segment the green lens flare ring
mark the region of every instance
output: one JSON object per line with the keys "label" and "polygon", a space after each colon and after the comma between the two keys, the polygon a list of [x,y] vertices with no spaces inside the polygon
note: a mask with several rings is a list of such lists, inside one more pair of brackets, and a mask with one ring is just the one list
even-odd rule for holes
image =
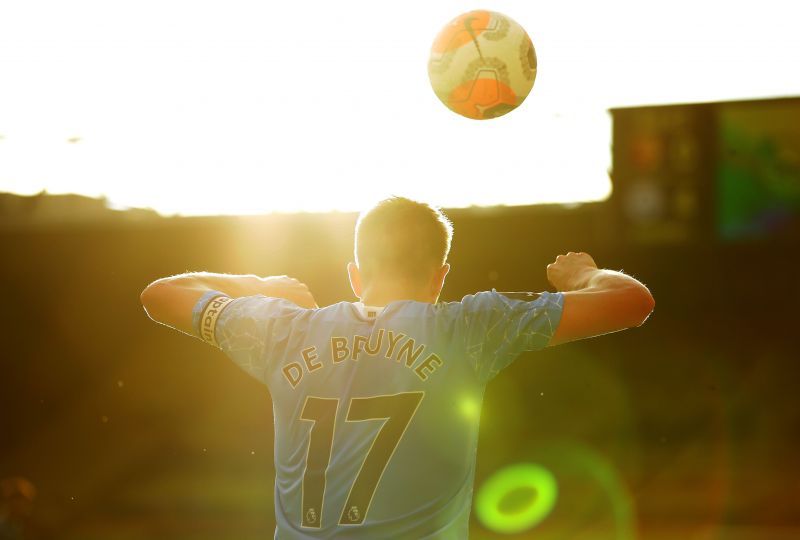
{"label": "green lens flare ring", "polygon": [[[532,463],[521,463],[506,467],[496,472],[485,481],[477,493],[475,504],[475,515],[483,525],[494,532],[509,534],[517,533],[532,528],[547,517],[555,505],[558,493],[557,483],[553,474],[543,467]],[[535,491],[535,496],[531,502],[513,511],[504,510],[501,506],[503,499],[511,493],[522,489]]]}

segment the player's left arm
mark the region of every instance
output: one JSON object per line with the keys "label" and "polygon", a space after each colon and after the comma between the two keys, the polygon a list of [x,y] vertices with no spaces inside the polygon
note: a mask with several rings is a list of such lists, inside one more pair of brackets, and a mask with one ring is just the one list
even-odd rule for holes
{"label": "player's left arm", "polygon": [[159,279],[148,285],[140,294],[140,299],[147,314],[151,319],[191,335],[195,334],[192,323],[193,309],[202,296],[209,291],[218,291],[232,298],[251,296],[260,294],[271,297],[284,298],[302,307],[311,309],[318,307],[307,286],[298,280],[285,276],[272,276],[263,278],[253,275],[237,275],[202,272],[192,272]]}

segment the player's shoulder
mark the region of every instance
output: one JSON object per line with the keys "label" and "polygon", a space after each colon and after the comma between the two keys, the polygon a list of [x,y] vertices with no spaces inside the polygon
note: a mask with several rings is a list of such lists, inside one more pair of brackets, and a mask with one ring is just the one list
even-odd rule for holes
{"label": "player's shoulder", "polygon": [[489,303],[504,302],[513,299],[513,295],[523,294],[525,293],[512,293],[500,292],[493,288],[490,290],[486,290],[478,291],[474,293],[465,295],[460,301],[450,302],[448,304],[467,306],[481,305]]}
{"label": "player's shoulder", "polygon": [[436,306],[439,310],[450,313],[451,312],[474,311],[489,307],[503,301],[500,294],[494,289],[490,290],[486,290],[464,295],[461,300],[457,301],[438,302]]}
{"label": "player's shoulder", "polygon": [[330,305],[314,309],[308,310],[315,320],[322,321],[335,321],[339,322],[345,319],[355,319],[357,309],[352,302],[345,301],[341,301]]}
{"label": "player's shoulder", "polygon": [[556,301],[560,293],[519,291],[498,291],[494,289],[481,291],[466,295],[460,301],[446,302],[440,302],[442,309],[449,311],[478,311],[486,309],[511,308],[520,306],[527,307],[534,307]]}

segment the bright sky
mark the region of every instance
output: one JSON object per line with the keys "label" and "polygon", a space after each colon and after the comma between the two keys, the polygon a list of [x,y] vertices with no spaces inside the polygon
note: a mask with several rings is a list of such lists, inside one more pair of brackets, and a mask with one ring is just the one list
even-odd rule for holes
{"label": "bright sky", "polygon": [[[251,214],[275,211],[359,210],[367,203],[392,193],[420,198],[446,207],[601,200],[610,194],[610,106],[800,95],[800,13],[793,1],[738,2],[701,0],[572,2],[416,0],[386,1],[92,0],[5,0],[0,7],[0,190],[31,194],[41,191],[107,196],[114,207],[151,207],[166,215]],[[431,42],[442,26],[459,13],[480,8],[506,13],[526,28],[537,50],[539,69],[532,93],[519,109],[499,119],[476,122],[447,111],[434,95],[428,82],[427,63]]]}

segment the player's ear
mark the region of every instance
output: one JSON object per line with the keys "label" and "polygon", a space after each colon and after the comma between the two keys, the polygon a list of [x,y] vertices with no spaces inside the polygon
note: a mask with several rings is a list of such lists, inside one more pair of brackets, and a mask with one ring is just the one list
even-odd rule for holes
{"label": "player's ear", "polygon": [[353,291],[356,297],[361,298],[362,294],[362,287],[361,278],[359,270],[357,266],[354,262],[349,262],[347,265],[347,269],[350,283]]}
{"label": "player's ear", "polygon": [[438,295],[443,287],[444,281],[449,271],[450,267],[449,263],[445,263],[436,273],[433,285],[434,285],[436,294]]}

